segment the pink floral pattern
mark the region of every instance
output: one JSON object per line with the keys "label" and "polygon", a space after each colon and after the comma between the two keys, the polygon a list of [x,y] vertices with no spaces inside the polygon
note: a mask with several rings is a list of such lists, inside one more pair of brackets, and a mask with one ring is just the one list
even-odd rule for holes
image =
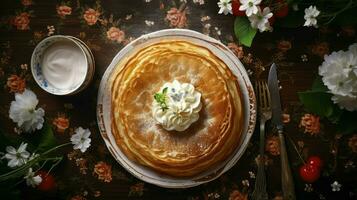
{"label": "pink floral pattern", "polygon": [[[2,39],[0,43],[0,131],[17,138],[18,130],[8,117],[8,110],[15,93],[21,92],[26,88],[32,89],[38,97],[40,106],[46,111],[46,122],[59,142],[67,142],[77,126],[89,127],[92,132],[92,145],[89,151],[84,153],[68,148],[58,153],[66,157],[53,171],[58,187],[56,191],[43,193],[49,199],[55,199],[58,193],[66,199],[162,199],[171,198],[193,200],[229,199],[234,200],[246,200],[252,193],[256,176],[256,162],[262,159],[268,171],[269,199],[282,199],[280,183],[280,148],[279,139],[274,128],[268,125],[265,148],[266,153],[261,159],[258,155],[259,143],[258,134],[254,133],[247,149],[238,163],[217,180],[193,189],[183,189],[178,192],[152,186],[135,178],[114,160],[100,137],[95,118],[95,98],[101,76],[115,54],[122,48],[139,36],[159,29],[176,28],[185,28],[202,31],[226,44],[246,68],[252,82],[259,78],[265,78],[270,65],[274,61],[279,68],[279,79],[282,86],[281,92],[284,109],[283,119],[290,162],[296,183],[296,191],[307,199],[334,199],[336,194],[342,200],[357,196],[351,188],[356,184],[349,182],[356,172],[357,160],[357,132],[347,133],[339,132],[335,125],[305,110],[298,102],[296,93],[311,82],[311,74],[315,74],[324,54],[346,47],[355,42],[356,27],[347,26],[339,28],[321,27],[315,31],[300,29],[296,35],[295,30],[282,29],[268,34],[259,35],[251,48],[241,46],[235,38],[231,27],[233,16],[217,16],[217,1],[188,1],[184,4],[179,0],[163,0],[139,1],[132,5],[126,4],[119,0],[112,4],[103,0],[83,1],[67,0],[55,1],[19,0],[3,5],[9,12],[0,14],[0,22]],[[75,36],[85,42],[93,52],[96,62],[96,75],[90,87],[79,94],[69,97],[59,97],[50,95],[38,88],[32,77],[31,66],[31,53],[36,44],[45,38],[57,34]],[[308,193],[304,190],[305,184],[299,178],[298,169],[302,164],[296,151],[305,159],[312,155],[319,155],[327,164],[322,169],[323,178],[311,185],[315,189]],[[21,184],[17,187],[24,197],[35,198],[38,191],[30,188],[24,188],[26,184]],[[336,178],[342,185],[342,191],[333,193],[329,186]],[[118,192],[107,192],[113,188]],[[25,137],[38,137],[33,134]],[[253,89],[249,91],[253,95]]]}
{"label": "pink floral pattern", "polygon": [[13,18],[12,24],[18,29],[16,30],[28,30],[31,28],[29,27],[30,21],[30,14],[27,12],[23,12]]}
{"label": "pink floral pattern", "polygon": [[312,135],[317,135],[320,131],[320,118],[317,116],[310,114],[305,114],[303,117],[302,115],[299,126],[300,127],[304,128],[304,133],[308,133]]}
{"label": "pink floral pattern", "polygon": [[57,9],[57,13],[60,17],[64,18],[65,16],[73,14],[72,13],[72,8],[68,6],[64,5],[60,5],[62,6],[58,6]]}
{"label": "pink floral pattern", "polygon": [[276,156],[280,155],[280,146],[279,137],[277,136],[271,136],[267,138],[266,143],[265,150],[271,154],[271,155]]}
{"label": "pink floral pattern", "polygon": [[123,31],[116,27],[112,27],[105,33],[107,34],[107,38],[112,41],[115,41],[119,43],[123,42],[125,38],[125,33]]}
{"label": "pink floral pattern", "polygon": [[32,0],[21,0],[22,5],[27,6],[31,6],[33,4]]}
{"label": "pink floral pattern", "polygon": [[94,167],[94,169],[93,174],[98,177],[98,179],[108,183],[112,181],[112,166],[102,161],[99,161]]}
{"label": "pink floral pattern", "polygon": [[169,22],[170,27],[177,28],[183,28],[187,26],[186,10],[180,11],[179,9],[175,8],[171,8],[168,12],[167,10],[167,14],[165,19]]}
{"label": "pink floral pattern", "polygon": [[97,23],[98,19],[101,14],[100,12],[91,8],[88,9],[84,12],[83,17],[87,24],[91,26]]}
{"label": "pink floral pattern", "polygon": [[17,93],[22,93],[25,89],[26,87],[26,83],[25,79],[22,78],[17,75],[14,74],[9,77],[8,76],[7,82],[7,86],[10,90],[10,92]]}

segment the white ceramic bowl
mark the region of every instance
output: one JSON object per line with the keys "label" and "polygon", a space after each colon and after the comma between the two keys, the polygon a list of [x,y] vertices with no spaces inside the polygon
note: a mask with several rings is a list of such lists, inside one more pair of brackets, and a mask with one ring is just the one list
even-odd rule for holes
{"label": "white ceramic bowl", "polygon": [[88,63],[88,73],[85,80],[81,85],[81,87],[77,90],[74,92],[77,93],[81,91],[87,87],[93,78],[94,77],[95,69],[95,62],[94,57],[89,47],[81,40],[75,37],[71,36],[66,36],[71,39],[72,39],[79,44],[84,51],[86,55]]}
{"label": "white ceramic bowl", "polygon": [[[98,94],[97,113],[97,118],[100,131],[103,138],[109,150],[115,159],[129,172],[136,177],[146,182],[159,186],[169,188],[184,188],[196,186],[213,180],[217,178],[236,164],[244,152],[253,133],[256,119],[256,102],[253,87],[243,66],[236,56],[222,43],[210,37],[194,31],[182,29],[166,29],[144,35],[133,41],[125,47],[115,56],[102,78]],[[125,154],[120,149],[117,144],[111,131],[111,85],[108,81],[119,61],[123,58],[129,56],[135,49],[144,47],[163,39],[182,39],[200,45],[209,49],[217,56],[226,63],[236,77],[239,84],[243,99],[244,124],[241,138],[239,144],[232,155],[219,165],[213,169],[202,173],[196,176],[188,178],[181,178],[169,176],[158,173],[152,169],[139,164],[127,158]]]}
{"label": "white ceramic bowl", "polygon": [[[32,74],[37,84],[43,89],[49,93],[56,95],[71,95],[79,92],[88,86],[90,81],[92,80],[94,74],[95,68],[94,58],[89,48],[81,41],[77,38],[71,36],[55,35],[46,38],[39,43],[35,48],[32,55],[31,60],[31,68]],[[65,42],[74,46],[72,47],[77,50],[85,61],[84,67],[86,69],[84,74],[78,76],[82,79],[79,83],[68,88],[59,88],[52,85],[46,79],[42,72],[44,67],[47,67],[43,63],[43,56],[47,49],[56,43]]]}

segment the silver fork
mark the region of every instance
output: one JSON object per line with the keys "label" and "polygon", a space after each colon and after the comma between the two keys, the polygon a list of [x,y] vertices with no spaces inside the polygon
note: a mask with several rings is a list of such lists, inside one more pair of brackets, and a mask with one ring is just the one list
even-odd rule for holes
{"label": "silver fork", "polygon": [[260,81],[256,81],[255,88],[256,86],[256,91],[258,94],[259,109],[260,117],[260,135],[259,154],[260,152],[259,158],[257,163],[258,167],[256,179],[255,186],[252,196],[253,200],[267,200],[268,196],[266,188],[266,178],[264,166],[264,160],[265,138],[265,125],[267,120],[271,119],[272,115],[272,111],[270,95],[267,83],[266,81],[258,80]]}

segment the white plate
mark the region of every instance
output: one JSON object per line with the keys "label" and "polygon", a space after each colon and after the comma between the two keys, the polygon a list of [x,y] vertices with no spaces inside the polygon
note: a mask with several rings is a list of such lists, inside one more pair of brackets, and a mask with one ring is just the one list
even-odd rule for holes
{"label": "white plate", "polygon": [[[122,49],[114,58],[104,74],[101,81],[98,94],[97,111],[97,119],[100,132],[109,150],[115,159],[129,172],[136,177],[146,182],[159,186],[169,188],[184,188],[196,186],[213,180],[217,178],[235,165],[246,149],[254,129],[256,118],[256,101],[253,88],[245,69],[242,64],[234,54],[222,43],[210,37],[194,31],[182,29],[167,29],[151,33],[140,37],[133,41]],[[111,131],[111,85],[108,81],[118,63],[122,58],[130,55],[134,49],[141,48],[163,39],[182,39],[200,45],[209,49],[218,57],[225,62],[232,72],[237,78],[243,98],[244,122],[243,130],[239,145],[233,154],[224,162],[212,169],[190,178],[180,178],[164,175],[156,172],[150,168],[144,166],[130,160],[126,156],[120,149],[116,143]]]}

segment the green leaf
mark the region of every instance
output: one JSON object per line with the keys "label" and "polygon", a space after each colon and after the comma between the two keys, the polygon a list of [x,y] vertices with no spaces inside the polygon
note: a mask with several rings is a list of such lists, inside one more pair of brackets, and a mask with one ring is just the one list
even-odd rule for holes
{"label": "green leaf", "polygon": [[162,93],[165,94],[167,93],[168,87],[166,87],[164,88]]}
{"label": "green leaf", "polygon": [[331,101],[331,97],[332,95],[328,93],[319,91],[307,91],[303,92],[298,93],[300,101],[302,102],[308,111],[318,115],[324,117],[328,118],[333,121],[336,122],[338,121],[342,113],[342,110],[335,104]]}
{"label": "green leaf", "polygon": [[327,87],[328,86],[325,86],[322,80],[322,77],[320,76],[318,76],[314,81],[312,85],[312,91],[316,91],[325,92],[329,91]]}
{"label": "green leaf", "polygon": [[35,133],[31,133],[31,134],[28,139],[28,141],[31,145],[31,146],[35,147],[35,151],[40,153],[45,151],[55,146],[56,146],[57,142],[52,129],[50,125],[46,122],[44,122],[43,127],[40,131],[36,131]]}
{"label": "green leaf", "polygon": [[166,103],[166,94],[168,89],[166,86],[162,91],[162,93],[158,93],[154,94],[154,98],[160,105],[163,111],[166,109],[168,109],[168,107]]}
{"label": "green leaf", "polygon": [[255,36],[257,31],[257,29],[252,28],[249,21],[246,17],[236,17],[234,24],[234,31],[236,36],[240,42],[241,43],[246,46],[249,47],[250,47]]}
{"label": "green leaf", "polygon": [[55,137],[54,136],[52,128],[48,123],[45,123],[44,126],[41,131],[41,135],[39,143],[37,150],[37,151],[42,152],[47,150],[57,145],[57,142]]}

